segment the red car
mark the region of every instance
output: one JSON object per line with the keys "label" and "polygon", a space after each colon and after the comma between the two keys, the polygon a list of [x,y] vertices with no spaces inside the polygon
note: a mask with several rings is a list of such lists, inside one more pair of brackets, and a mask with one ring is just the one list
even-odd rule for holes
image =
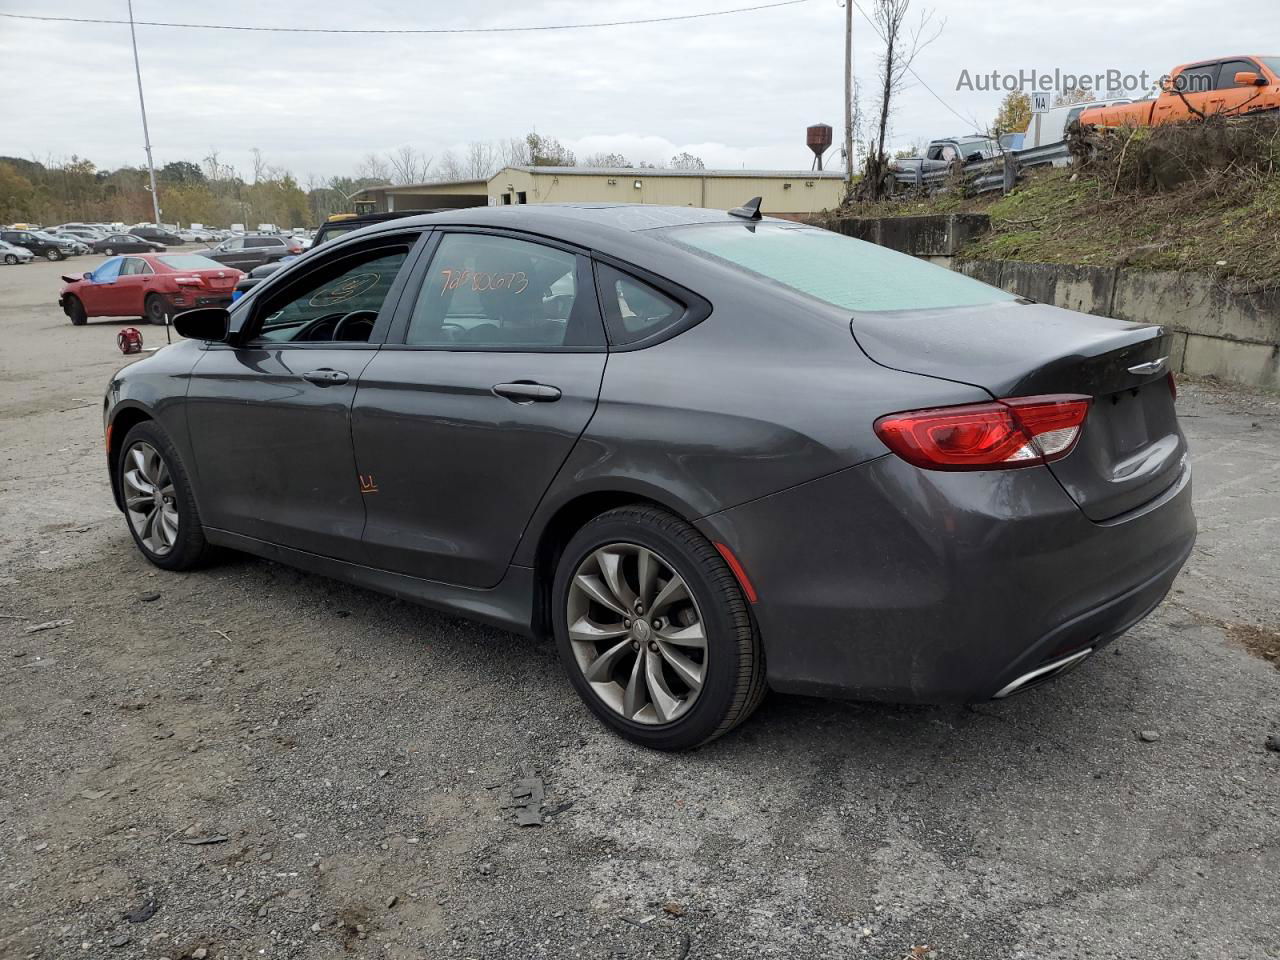
{"label": "red car", "polygon": [[157,253],[110,257],[95,269],[80,276],[62,276],[66,283],[59,298],[59,305],[74,325],[82,325],[91,317],[140,317],[152,324],[163,323],[165,317],[198,307],[230,305],[234,288],[243,273],[197,254]]}

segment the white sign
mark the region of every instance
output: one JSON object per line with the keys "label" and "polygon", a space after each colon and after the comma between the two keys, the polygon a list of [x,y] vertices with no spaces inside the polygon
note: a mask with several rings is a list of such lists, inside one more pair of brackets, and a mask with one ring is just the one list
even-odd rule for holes
{"label": "white sign", "polygon": [[1047,113],[1050,109],[1050,93],[1046,92],[1035,92],[1031,94],[1031,100],[1032,104],[1031,109],[1033,114],[1042,114]]}

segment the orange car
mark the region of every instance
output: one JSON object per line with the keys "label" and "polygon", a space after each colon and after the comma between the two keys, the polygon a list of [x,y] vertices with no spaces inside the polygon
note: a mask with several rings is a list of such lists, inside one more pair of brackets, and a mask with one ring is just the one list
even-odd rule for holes
{"label": "orange car", "polygon": [[1218,115],[1241,115],[1280,109],[1280,57],[1249,55],[1230,57],[1180,66],[1162,83],[1162,92],[1154,99],[1086,110],[1078,117],[1081,125],[1110,127],[1159,125]]}

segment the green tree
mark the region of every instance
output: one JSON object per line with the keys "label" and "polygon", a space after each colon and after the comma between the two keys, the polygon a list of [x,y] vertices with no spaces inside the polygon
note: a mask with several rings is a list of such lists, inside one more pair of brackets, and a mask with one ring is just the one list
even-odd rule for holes
{"label": "green tree", "polygon": [[525,138],[530,165],[537,166],[576,166],[576,156],[556,138],[543,136],[531,131]]}
{"label": "green tree", "polygon": [[161,182],[172,184],[189,184],[204,183],[206,179],[204,173],[198,165],[189,161],[182,160],[168,163],[156,174]]}
{"label": "green tree", "polygon": [[1032,116],[1030,96],[1026,92],[1015,91],[1008,94],[1003,100],[993,123],[994,131],[997,136],[1007,133],[1017,133],[1027,130]]}

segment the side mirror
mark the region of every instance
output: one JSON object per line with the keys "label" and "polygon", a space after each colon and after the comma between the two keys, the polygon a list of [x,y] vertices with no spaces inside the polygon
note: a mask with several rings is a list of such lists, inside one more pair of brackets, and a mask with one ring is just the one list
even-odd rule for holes
{"label": "side mirror", "polygon": [[229,311],[220,307],[206,307],[187,311],[179,314],[174,318],[173,325],[176,331],[184,338],[213,342],[226,342],[229,330]]}
{"label": "side mirror", "polygon": [[1238,86],[1267,86],[1267,80],[1255,71],[1241,71],[1234,74],[1234,83]]}
{"label": "side mirror", "polygon": [[79,276],[67,275],[62,275],[63,282],[72,283],[77,282],[82,280],[87,281],[92,281],[93,275],[92,271],[88,271]]}

